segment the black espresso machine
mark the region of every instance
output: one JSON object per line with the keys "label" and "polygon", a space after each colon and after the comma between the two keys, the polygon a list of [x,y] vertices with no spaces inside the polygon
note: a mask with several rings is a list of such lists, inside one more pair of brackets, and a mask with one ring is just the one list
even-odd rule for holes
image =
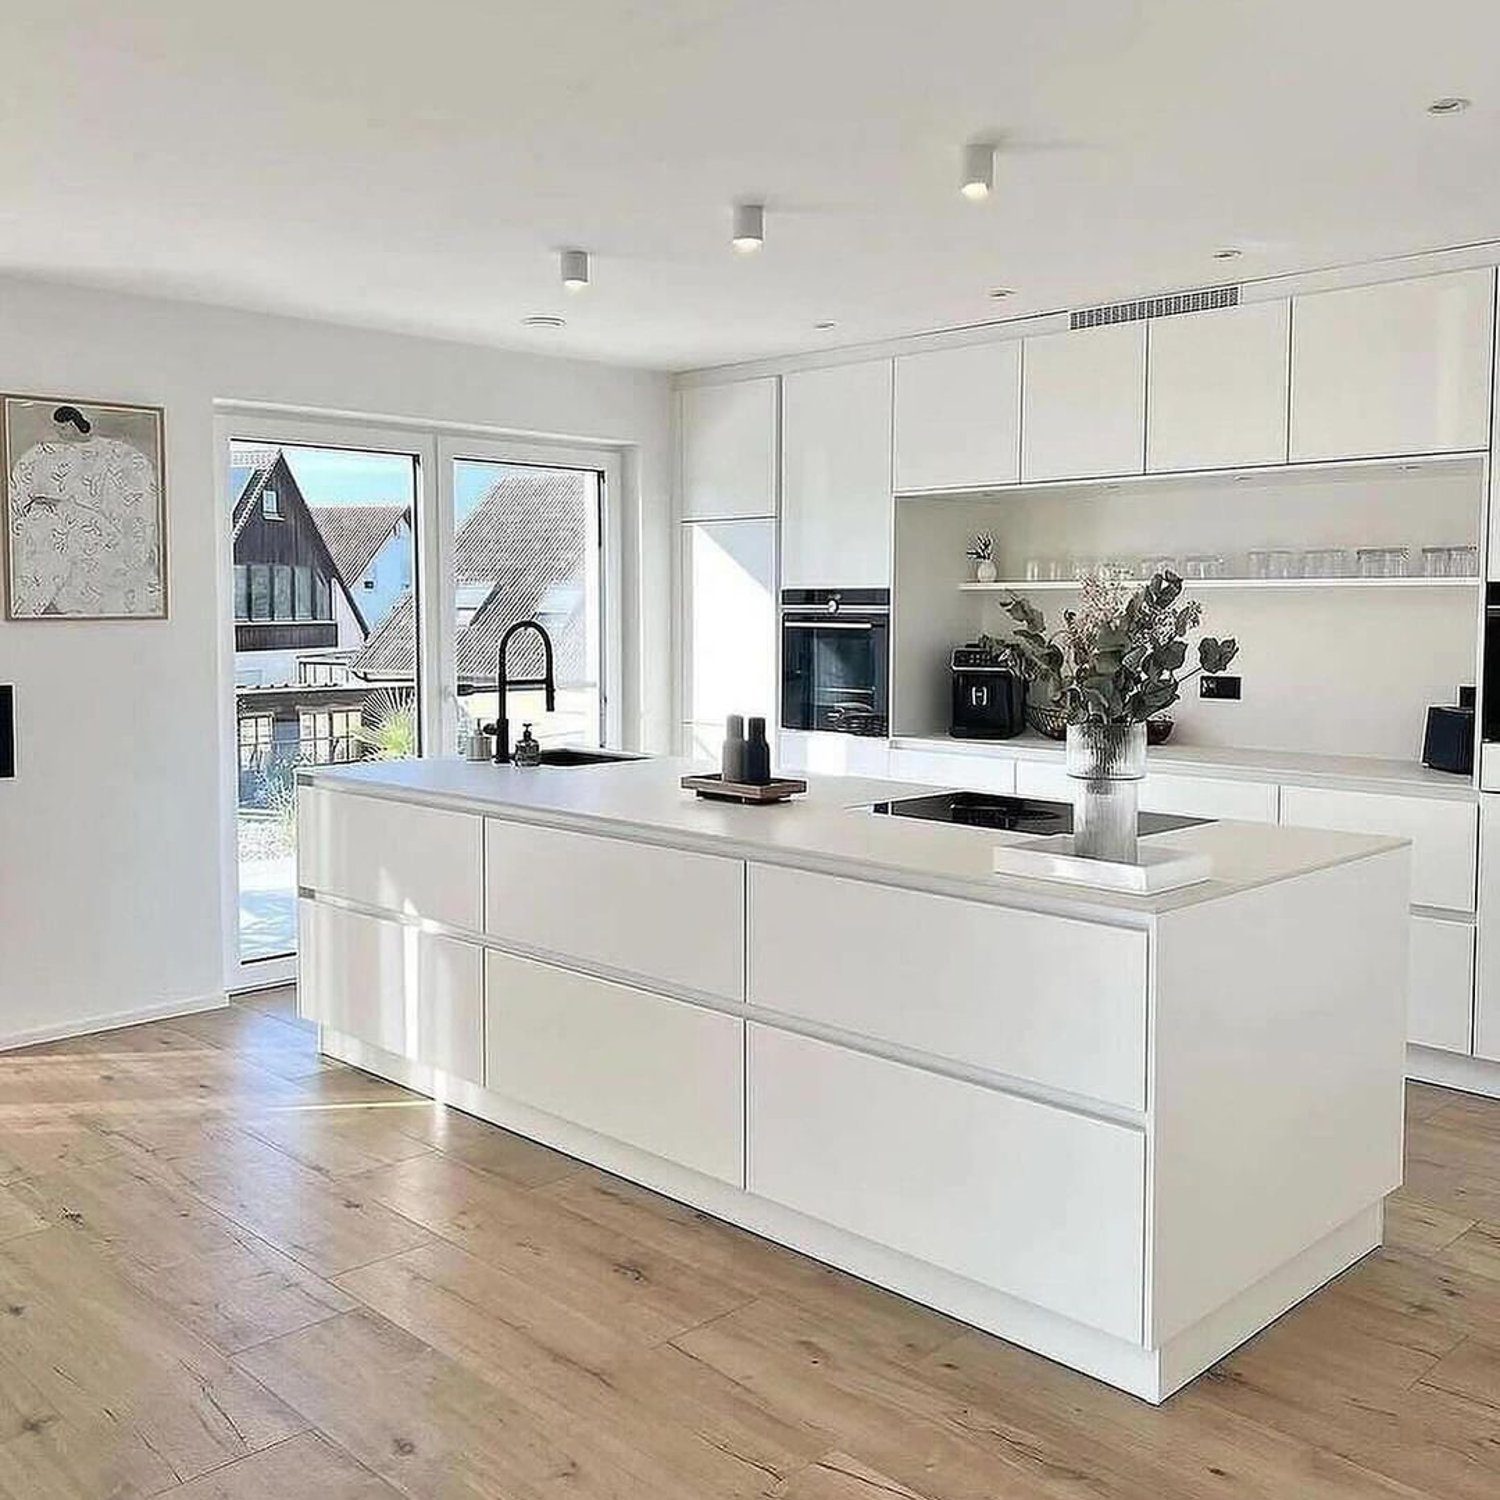
{"label": "black espresso machine", "polygon": [[980,644],[967,644],[953,649],[950,663],[952,684],[950,736],[963,739],[1006,739],[1019,735],[1025,727],[1026,682],[990,650]]}

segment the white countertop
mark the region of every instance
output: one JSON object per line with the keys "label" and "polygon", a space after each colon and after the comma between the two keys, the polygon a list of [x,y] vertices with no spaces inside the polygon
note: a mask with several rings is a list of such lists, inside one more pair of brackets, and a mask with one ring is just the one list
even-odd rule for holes
{"label": "white countertop", "polygon": [[[1472,801],[1478,795],[1469,777],[1434,770],[1418,762],[1398,759],[1169,743],[1149,749],[1148,765],[1177,774],[1347,789]],[[957,739],[943,734],[892,737],[892,748],[1003,758],[1063,761],[1063,745],[1029,731],[1012,739],[987,741]]]}
{"label": "white countertop", "polygon": [[1136,896],[995,874],[991,867],[993,846],[1029,836],[874,815],[866,809],[874,801],[928,790],[906,784],[849,777],[807,777],[809,792],[785,804],[755,807],[703,800],[679,786],[680,777],[696,766],[685,759],[661,758],[580,767],[523,769],[447,758],[381,762],[300,771],[303,784],[674,846],[1131,926],[1145,926],[1152,917],[1398,847],[1401,840],[1248,823],[1214,822],[1154,836],[1162,841],[1211,855],[1214,878],[1174,892]]}

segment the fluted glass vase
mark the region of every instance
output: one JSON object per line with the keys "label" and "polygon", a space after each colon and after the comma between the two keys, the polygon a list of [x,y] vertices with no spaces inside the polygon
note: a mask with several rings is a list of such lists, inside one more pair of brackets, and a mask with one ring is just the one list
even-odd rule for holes
{"label": "fluted glass vase", "polygon": [[1138,862],[1138,787],[1146,772],[1147,727],[1143,722],[1125,724],[1068,724],[1066,734],[1066,771],[1075,782],[1074,807],[1074,852],[1083,857],[1122,863]]}

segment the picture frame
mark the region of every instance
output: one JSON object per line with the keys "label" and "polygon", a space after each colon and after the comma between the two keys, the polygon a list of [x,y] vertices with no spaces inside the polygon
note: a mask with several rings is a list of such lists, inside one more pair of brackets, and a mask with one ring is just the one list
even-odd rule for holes
{"label": "picture frame", "polygon": [[12,621],[148,621],[168,619],[168,556],[164,411],[161,407],[63,397],[0,394],[0,541],[5,619]]}

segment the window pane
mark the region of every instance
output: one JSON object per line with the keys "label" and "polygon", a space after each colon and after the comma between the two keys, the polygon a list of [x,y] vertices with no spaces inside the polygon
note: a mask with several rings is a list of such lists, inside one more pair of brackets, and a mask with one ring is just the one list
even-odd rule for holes
{"label": "window pane", "polygon": [[290,564],[274,564],[273,573],[273,618],[277,620],[293,620],[293,594],[292,571]]}
{"label": "window pane", "polygon": [[[458,460],[453,471],[455,501],[454,592],[461,741],[477,724],[495,718],[498,702],[493,688],[500,636],[516,620],[537,619],[552,640],[557,694],[556,712],[547,714],[541,691],[520,689],[508,695],[507,712],[514,741],[528,720],[543,744],[597,745],[602,742],[600,549],[599,520],[602,480],[598,471]],[[541,675],[543,659],[539,638],[528,631],[513,640],[508,666],[512,678]]]}
{"label": "window pane", "polygon": [[312,571],[310,565],[300,564],[295,567],[295,612],[297,620],[309,620],[313,618],[312,581]]}
{"label": "window pane", "polygon": [[248,566],[250,605],[250,619],[258,621],[268,620],[271,616],[270,581],[270,569],[268,564],[253,563]]}
{"label": "window pane", "polygon": [[333,617],[331,607],[331,587],[329,579],[320,573],[314,576],[314,618],[320,621],[331,621]]}
{"label": "window pane", "polygon": [[246,565],[239,564],[234,566],[234,611],[236,620],[245,620],[249,618],[249,595],[248,572]]}

